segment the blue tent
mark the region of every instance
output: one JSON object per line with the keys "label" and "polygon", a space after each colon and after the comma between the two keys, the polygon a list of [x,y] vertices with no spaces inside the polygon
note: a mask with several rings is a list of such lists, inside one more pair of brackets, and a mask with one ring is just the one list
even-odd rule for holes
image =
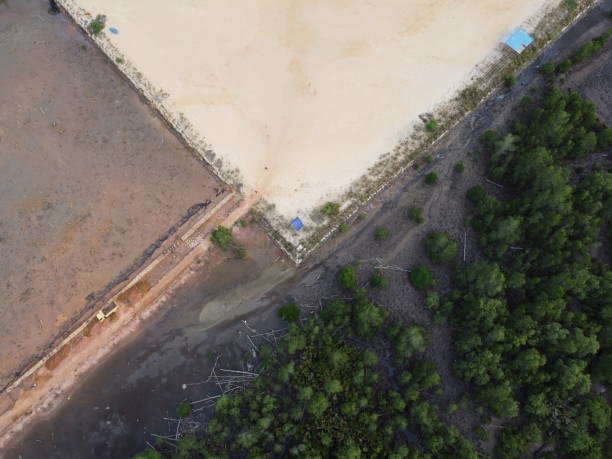
{"label": "blue tent", "polygon": [[297,231],[299,231],[304,225],[300,218],[298,217],[297,217],[290,222],[290,223],[293,228]]}
{"label": "blue tent", "polygon": [[521,53],[527,46],[533,42],[533,38],[522,29],[517,27],[503,42],[504,43],[518,53]]}

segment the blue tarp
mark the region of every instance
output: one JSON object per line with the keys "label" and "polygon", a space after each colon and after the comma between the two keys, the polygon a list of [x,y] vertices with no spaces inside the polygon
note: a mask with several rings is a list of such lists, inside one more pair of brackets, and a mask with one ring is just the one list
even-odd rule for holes
{"label": "blue tarp", "polygon": [[527,46],[533,42],[533,38],[526,32],[522,28],[517,28],[502,42],[504,43],[518,53],[521,53]]}
{"label": "blue tarp", "polygon": [[297,217],[291,221],[291,225],[295,230],[299,231],[304,225],[303,223],[299,217]]}

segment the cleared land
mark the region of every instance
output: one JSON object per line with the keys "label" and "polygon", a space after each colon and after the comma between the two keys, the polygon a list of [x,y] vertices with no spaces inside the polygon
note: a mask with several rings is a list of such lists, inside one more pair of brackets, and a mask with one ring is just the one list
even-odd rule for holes
{"label": "cleared land", "polygon": [[556,1],[520,0],[511,3],[501,0],[488,0],[407,2],[403,0],[370,1],[274,1],[242,2],[181,0],[168,7],[166,0],[109,0],[102,4],[95,0],[69,0],[93,15],[106,14],[108,27],[116,28],[118,35],[105,32],[110,40],[153,85],[169,94],[163,103],[174,113],[183,113],[226,167],[238,168],[247,190],[255,190],[273,204],[286,221],[297,214],[306,219],[314,208],[346,191],[382,155],[392,150],[420,122],[418,116],[446,99],[464,83],[476,65],[484,60],[511,30]]}
{"label": "cleared land", "polygon": [[[335,239],[297,270],[294,278],[277,286],[260,280],[278,276],[287,269],[273,263],[278,254],[255,228],[240,231],[236,238],[246,244],[253,258],[247,262],[228,260],[212,273],[203,269],[168,300],[168,313],[152,320],[146,330],[94,372],[59,410],[27,432],[7,450],[7,456],[64,458],[93,456],[103,458],[129,457],[154,439],[150,433],[175,435],[174,426],[163,420],[164,416],[173,417],[176,404],[184,400],[198,400],[215,391],[214,385],[196,385],[181,389],[183,383],[199,382],[207,378],[213,365],[208,352],[222,354],[221,368],[238,368],[250,345],[245,336],[248,332],[241,320],[248,320],[249,326],[260,331],[282,327],[274,309],[294,298],[303,308],[304,314],[318,306],[318,298],[347,295],[338,289],[334,279],[338,267],[356,260],[364,260],[360,265],[360,284],[366,282],[378,256],[386,265],[409,266],[428,262],[421,240],[430,230],[443,230],[462,243],[467,212],[465,193],[471,186],[482,182],[485,169],[480,157],[471,154],[480,144],[478,139],[485,129],[502,127],[521,98],[530,93],[529,88],[542,85],[544,80],[536,71],[538,65],[549,60],[563,60],[581,44],[603,32],[611,24],[604,14],[612,5],[610,0],[593,10],[546,50],[536,63],[521,74],[514,90],[498,92],[431,150],[435,161],[418,172],[411,170],[367,208],[367,218],[354,226],[341,240]],[[459,397],[464,387],[451,371],[453,355],[450,328],[432,324],[430,315],[423,305],[424,295],[409,286],[405,273],[389,271],[390,287],[374,295],[375,302],[390,308],[398,319],[425,327],[433,342],[426,356],[436,361],[446,391],[437,398],[442,405]],[[611,83],[612,48],[610,43],[599,57],[582,64],[569,74],[566,83],[594,101],[605,123],[612,123],[607,110]],[[474,439],[472,427],[480,424],[478,416],[468,407],[448,416],[465,433]],[[425,210],[426,222],[417,226],[407,218],[406,211],[411,205],[419,205]],[[467,261],[476,258],[477,235],[467,229]],[[448,285],[450,268],[434,267],[440,289]],[[423,176],[431,170],[438,172],[440,183],[433,188],[423,182]],[[390,228],[390,238],[383,242],[374,241],[375,229],[380,226]],[[453,171],[454,163],[462,161],[466,170],[460,174]],[[475,441],[481,451],[490,451],[491,443]],[[220,304],[225,307],[226,316],[217,316]],[[216,320],[213,324],[206,320],[213,313]],[[500,430],[491,428],[492,435]]]}
{"label": "cleared land", "polygon": [[37,353],[81,310],[104,292],[119,276],[145,260],[147,249],[188,213],[191,206],[215,200],[221,185],[153,114],[101,53],[63,16],[48,16],[46,2],[39,0],[9,1],[0,3],[0,251],[0,388],[9,381],[20,366]]}

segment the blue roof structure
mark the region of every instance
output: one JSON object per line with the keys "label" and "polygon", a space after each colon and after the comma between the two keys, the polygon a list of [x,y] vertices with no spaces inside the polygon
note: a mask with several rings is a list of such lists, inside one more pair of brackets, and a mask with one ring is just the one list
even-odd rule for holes
{"label": "blue roof structure", "polygon": [[534,39],[526,32],[522,28],[517,28],[502,42],[511,48],[516,52],[520,54],[528,45],[532,43]]}
{"label": "blue roof structure", "polygon": [[297,231],[299,231],[304,225],[300,218],[298,217],[297,217],[290,222],[290,223],[293,228]]}

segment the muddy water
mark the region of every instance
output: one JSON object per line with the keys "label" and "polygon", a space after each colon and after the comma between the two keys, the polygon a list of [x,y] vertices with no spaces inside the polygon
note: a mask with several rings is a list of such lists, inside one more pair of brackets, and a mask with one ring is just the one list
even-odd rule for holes
{"label": "muddy water", "polygon": [[[294,269],[268,259],[269,255],[243,262],[228,261],[212,273],[201,272],[195,275],[173,295],[162,314],[145,325],[145,332],[133,338],[86,378],[78,389],[74,390],[64,404],[44,420],[40,421],[13,443],[4,453],[5,458],[125,458],[142,449],[145,444],[154,440],[150,433],[167,434],[173,427],[162,418],[173,417],[176,404],[184,400],[197,400],[209,389],[203,385],[190,385],[184,390],[182,385],[206,380],[212,367],[211,352],[221,354],[220,362],[230,369],[230,362],[239,362],[247,350],[246,329],[242,321],[246,319],[249,327],[261,330],[280,327],[274,308],[283,300],[278,295],[283,289],[273,288],[294,273]],[[266,295],[272,288],[277,293]]]}

